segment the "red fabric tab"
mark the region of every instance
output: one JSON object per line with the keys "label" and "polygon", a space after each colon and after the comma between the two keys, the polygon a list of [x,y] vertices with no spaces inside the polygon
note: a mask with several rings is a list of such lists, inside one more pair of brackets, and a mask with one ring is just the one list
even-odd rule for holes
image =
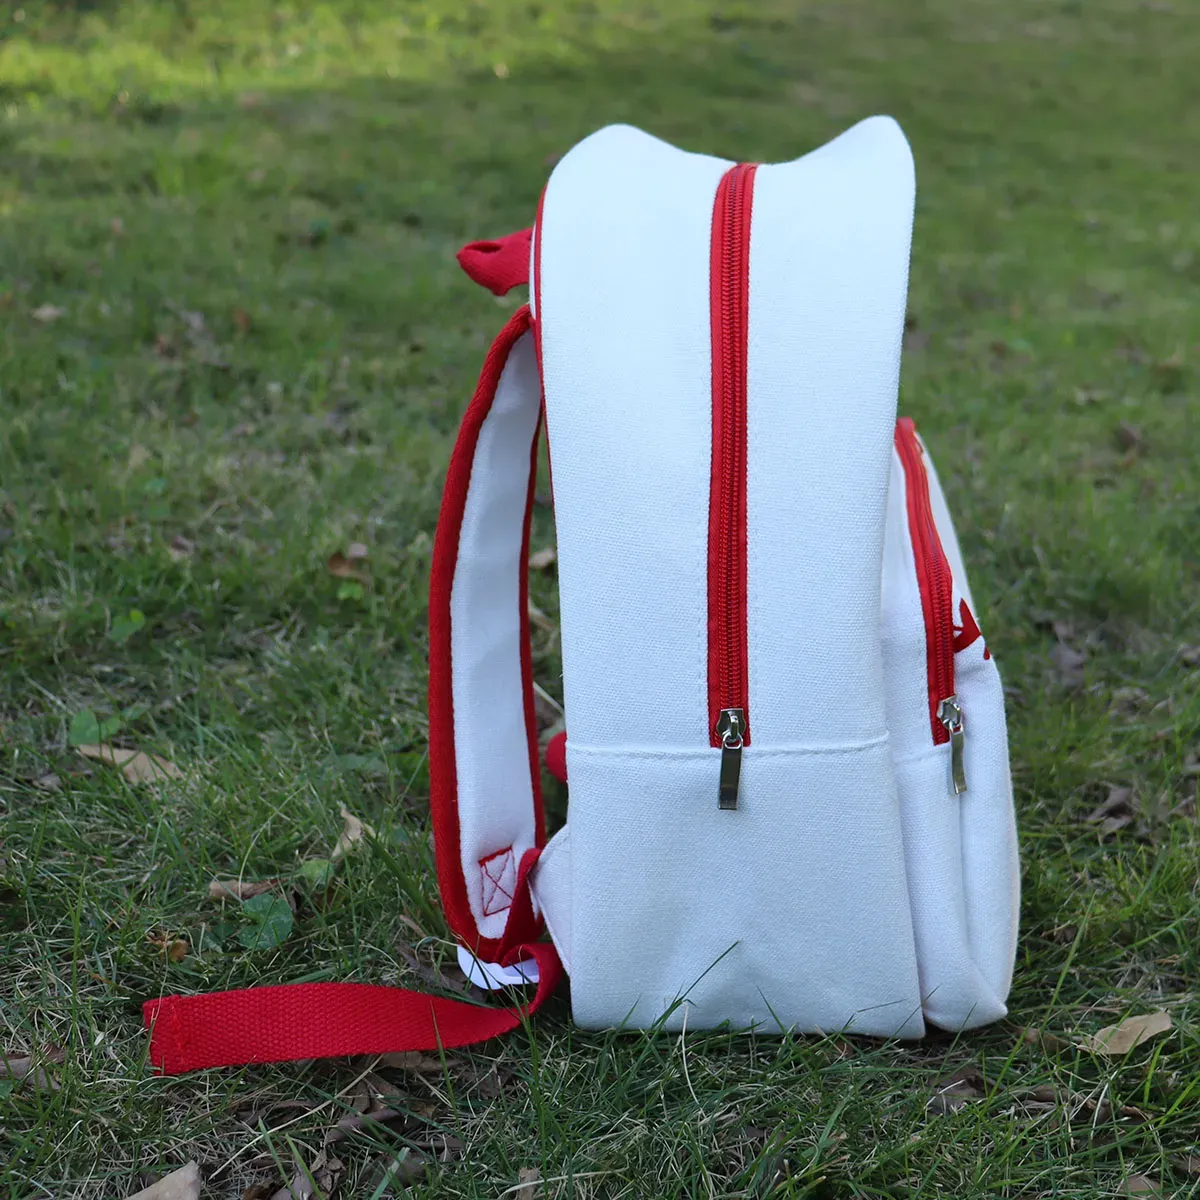
{"label": "red fabric tab", "polygon": [[360,984],[318,983],[265,987],[192,996],[169,996],[143,1005],[144,1022],[151,1032],[150,1059],[157,1071],[170,1075],[198,1069],[335,1056],[369,1054],[459,1047],[511,1032],[540,1007],[556,987],[563,970],[553,946],[541,943],[519,948],[519,957],[536,959],[540,972],[536,995],[526,1006],[499,1009],[392,988]]}
{"label": "red fabric tab", "polygon": [[515,286],[529,283],[531,245],[533,230],[529,228],[515,232],[500,239],[468,243],[458,252],[457,259],[461,267],[473,281],[498,295],[504,295]]}

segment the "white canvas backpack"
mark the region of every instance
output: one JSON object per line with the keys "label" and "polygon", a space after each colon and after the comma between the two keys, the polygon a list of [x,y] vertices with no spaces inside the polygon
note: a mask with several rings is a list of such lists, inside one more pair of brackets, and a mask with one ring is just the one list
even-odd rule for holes
{"label": "white canvas backpack", "polygon": [[[461,1044],[511,1029],[549,994],[565,966],[575,1021],[586,1027],[839,1031],[891,1038],[973,1028],[1005,1015],[1017,937],[1018,863],[1001,680],[980,632],[954,528],[932,463],[910,420],[895,420],[914,195],[910,148],[893,120],[874,117],[793,163],[753,166],[683,152],[629,126],[606,127],[574,147],[553,170],[532,231],[466,247],[459,261],[497,293],[529,280],[531,293],[492,346],[452,456],[437,533],[430,604],[430,779],[439,886],[465,969],[485,987],[538,982],[527,1008],[504,1009],[360,984],[309,984],[148,1002],[153,1061],[162,1069]],[[542,415],[549,443],[558,556],[569,817],[546,843],[528,622],[526,567]]]}

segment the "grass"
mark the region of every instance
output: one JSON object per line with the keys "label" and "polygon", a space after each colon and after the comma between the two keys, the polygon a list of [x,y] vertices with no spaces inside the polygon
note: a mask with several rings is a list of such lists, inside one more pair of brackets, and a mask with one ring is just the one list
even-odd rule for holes
{"label": "grass", "polygon": [[[1140,1174],[1174,1197],[1200,1194],[1184,1156],[1200,1152],[1200,903],[1194,750],[1200,742],[1200,309],[1200,71],[1200,28],[1191,0],[900,4],[607,0],[530,3],[27,2],[0,27],[0,1049],[47,1054],[57,1088],[0,1080],[0,1191],[15,1197],[119,1197],[194,1157],[208,1172],[205,1196],[263,1195],[315,1160],[327,1129],[373,1089],[406,1117],[331,1146],[339,1195],[496,1197],[537,1167],[550,1197],[1088,1197],[1123,1194]],[[528,224],[551,157],[602,123],[627,119],[688,147],[751,160],[792,158],[875,110],[899,117],[917,154],[919,201],[902,403],[924,431],[956,510],[986,633],[1006,676],[1024,857],[1023,935],[1010,1021],[980,1033],[901,1046],[831,1039],[582,1035],[558,999],[529,1034],[408,1070],[337,1061],[157,1080],[147,1071],[138,1002],[160,993],[320,978],[412,983],[446,950],[425,817],[424,604],[431,535],[452,434],[488,341],[511,307],[469,286],[452,261],[458,244]],[[325,889],[302,883],[290,937],[255,949],[249,914],[206,897],[213,876],[289,877],[336,841],[343,804],[377,829]],[[123,722],[114,741],[167,756],[186,780],[139,788],[69,745],[82,711]],[[1074,1049],[1072,1035],[1165,1006],[1175,1030],[1113,1062]],[[987,1094],[952,1113],[927,1108],[937,1080],[973,1065],[988,1078]],[[1112,787],[1132,788],[1132,821],[1108,837],[1086,818]],[[326,559],[357,541],[371,551],[366,583],[332,577]],[[430,1158],[420,1178],[389,1184],[378,1171],[408,1145]],[[538,633],[538,678],[555,689],[555,638]],[[550,515],[539,510],[534,545],[551,543]],[[538,580],[536,602],[554,612],[552,580]],[[1031,1044],[1026,1025],[1058,1036]]]}

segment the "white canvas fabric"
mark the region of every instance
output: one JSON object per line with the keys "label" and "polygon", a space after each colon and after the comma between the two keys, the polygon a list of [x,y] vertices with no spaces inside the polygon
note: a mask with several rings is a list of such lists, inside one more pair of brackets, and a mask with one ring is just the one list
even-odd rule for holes
{"label": "white canvas fabric", "polygon": [[[518,343],[481,432],[451,598],[460,860],[480,938],[499,938],[508,914],[487,911],[487,881],[472,891],[489,856],[512,849],[506,888],[536,837],[514,601],[531,440],[544,399],[557,533],[569,790],[569,822],[546,846],[531,878],[534,901],[571,976],[573,1016],[584,1026],[824,1030],[913,1038],[930,1023],[957,1030],[1003,1016],[1016,944],[1017,864],[1002,689],[982,636],[954,653],[954,684],[964,715],[966,792],[953,789],[950,745],[931,723],[926,614],[906,497],[911,483],[893,443],[914,189],[910,150],[894,121],[874,117],[798,161],[757,168],[750,234],[746,360],[745,619],[750,723],[736,811],[717,807],[721,748],[710,743],[710,492],[714,454],[711,252],[715,194],[730,162],[683,152],[628,126],[603,129],[563,157],[548,183],[535,239],[532,299],[540,356],[540,387],[529,335]],[[926,455],[924,481],[953,582],[953,605],[975,610],[944,496]]]}

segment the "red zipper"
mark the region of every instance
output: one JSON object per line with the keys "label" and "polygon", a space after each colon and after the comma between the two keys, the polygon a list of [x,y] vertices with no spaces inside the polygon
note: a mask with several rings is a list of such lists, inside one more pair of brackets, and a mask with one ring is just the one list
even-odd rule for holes
{"label": "red zipper", "polygon": [[747,353],[750,229],[756,164],[738,164],[726,171],[717,188],[713,209],[710,272],[712,387],[712,442],[708,558],[708,672],[710,744],[723,749],[719,806],[736,809],[741,749],[750,742],[748,691],[747,604]]}
{"label": "red zipper", "polygon": [[934,745],[953,743],[953,781],[955,793],[967,790],[962,765],[963,719],[955,689],[955,663],[953,607],[953,575],[934,520],[923,450],[911,418],[901,418],[896,422],[895,445],[904,468],[908,522],[912,541],[926,634],[928,699]]}

